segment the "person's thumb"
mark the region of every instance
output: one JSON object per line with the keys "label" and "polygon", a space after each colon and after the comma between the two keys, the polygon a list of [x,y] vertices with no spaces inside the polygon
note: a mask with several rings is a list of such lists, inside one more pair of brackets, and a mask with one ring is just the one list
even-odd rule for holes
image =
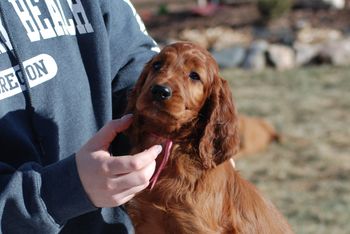
{"label": "person's thumb", "polygon": [[102,149],[107,150],[109,147],[111,143],[117,135],[119,133],[127,129],[131,124],[133,119],[133,115],[132,114],[128,114],[119,119],[113,120],[109,122],[96,133],[94,137],[90,140],[89,145],[96,150],[98,149]]}

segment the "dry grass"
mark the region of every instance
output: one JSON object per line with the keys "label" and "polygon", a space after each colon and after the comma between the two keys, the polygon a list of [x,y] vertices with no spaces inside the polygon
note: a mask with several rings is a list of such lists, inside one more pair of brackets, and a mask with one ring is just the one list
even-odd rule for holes
{"label": "dry grass", "polygon": [[283,136],[282,142],[271,145],[267,151],[237,160],[237,166],[243,175],[256,184],[264,194],[272,200],[287,217],[297,234],[330,234],[350,234],[350,75],[350,68],[318,67],[310,67],[310,68],[280,72],[269,70],[259,73],[254,73],[238,70],[222,70],[222,76],[229,80],[233,88],[233,92],[239,112],[251,115],[264,117],[274,125]]}

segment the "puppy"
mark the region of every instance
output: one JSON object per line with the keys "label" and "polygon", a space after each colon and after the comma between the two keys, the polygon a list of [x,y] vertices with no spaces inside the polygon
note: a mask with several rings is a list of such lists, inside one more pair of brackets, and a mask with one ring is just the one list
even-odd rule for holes
{"label": "puppy", "polygon": [[129,98],[127,113],[134,113],[134,121],[127,133],[134,147],[132,153],[137,153],[154,144],[163,144],[163,155],[158,156],[156,170],[149,188],[138,194],[128,205],[128,211],[135,226],[136,233],[148,234],[183,233],[240,233],[253,234],[257,233],[276,234],[285,234],[292,233],[291,228],[283,217],[271,203],[262,196],[252,184],[242,178],[232,165],[230,159],[237,153],[239,146],[238,120],[229,86],[219,75],[219,70],[215,61],[207,51],[191,43],[183,42],[167,46],[146,65],[138,81]]}
{"label": "puppy", "polygon": [[266,149],[270,143],[276,141],[280,141],[280,136],[272,125],[268,122],[262,118],[252,117],[244,115],[238,115],[239,123],[240,147],[238,157],[241,157],[245,155],[254,154],[262,151]]}

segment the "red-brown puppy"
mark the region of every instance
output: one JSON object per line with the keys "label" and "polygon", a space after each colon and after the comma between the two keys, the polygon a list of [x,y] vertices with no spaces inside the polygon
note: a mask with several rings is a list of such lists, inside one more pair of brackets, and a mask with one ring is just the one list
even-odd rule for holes
{"label": "red-brown puppy", "polygon": [[244,115],[239,115],[238,118],[239,126],[240,144],[240,148],[238,156],[243,158],[245,155],[254,154],[263,151],[268,147],[268,145],[275,141],[280,141],[280,136],[272,125],[264,119],[256,117],[252,117]]}
{"label": "red-brown puppy", "polygon": [[139,152],[154,144],[163,144],[163,155],[157,158],[156,172],[151,182],[151,188],[140,193],[129,203],[128,210],[135,226],[136,233],[148,234],[167,233],[194,233],[198,234],[219,233],[239,233],[254,234],[258,233],[275,234],[286,234],[292,232],[287,222],[271,203],[261,196],[254,186],[242,178],[232,166],[230,160],[238,150],[239,142],[237,114],[231,97],[231,93],[227,82],[219,77],[217,64],[207,51],[191,43],[182,42],[167,46],[145,66],[140,78],[130,96],[127,112],[134,114],[134,122],[128,133],[134,147],[133,152]]}

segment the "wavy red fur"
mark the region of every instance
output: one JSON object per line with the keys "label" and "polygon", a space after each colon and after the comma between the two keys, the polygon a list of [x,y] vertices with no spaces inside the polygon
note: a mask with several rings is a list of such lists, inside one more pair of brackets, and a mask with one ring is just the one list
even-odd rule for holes
{"label": "wavy red fur", "polygon": [[[140,78],[130,95],[127,112],[134,114],[134,122],[127,132],[134,146],[133,150],[134,154],[154,144],[165,144],[166,139],[170,139],[174,142],[169,159],[152,190],[147,189],[137,195],[128,205],[128,211],[134,223],[136,233],[187,233],[240,233],[253,234],[257,233],[276,234],[284,234],[293,233],[287,222],[274,206],[260,194],[252,184],[242,178],[232,166],[230,159],[237,153],[239,144],[237,115],[229,86],[226,81],[219,77],[219,70],[215,61],[207,51],[191,43],[182,42],[167,46],[145,66]],[[152,94],[152,89],[155,85],[165,86],[172,91],[171,96],[160,100]],[[161,156],[157,160],[157,168],[162,160]],[[155,138],[152,134],[159,136]]]}

